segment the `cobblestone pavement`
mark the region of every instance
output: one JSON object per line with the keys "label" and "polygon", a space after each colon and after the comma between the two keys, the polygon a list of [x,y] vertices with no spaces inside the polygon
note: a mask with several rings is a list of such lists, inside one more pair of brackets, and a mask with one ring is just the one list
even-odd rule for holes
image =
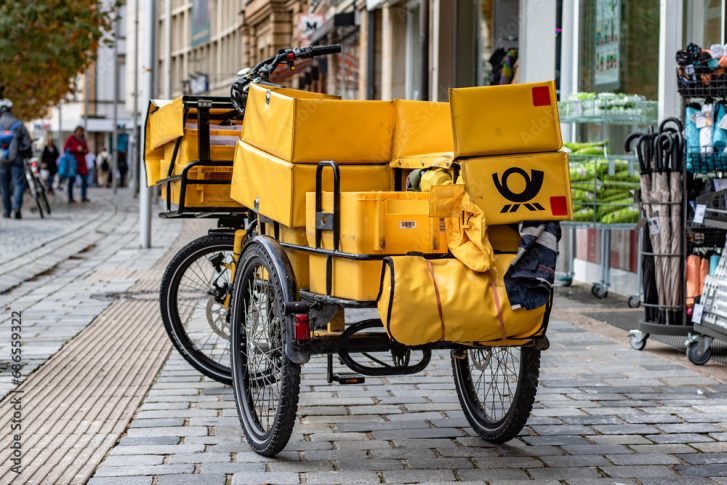
{"label": "cobblestone pavement", "polygon": [[[14,281],[12,288],[0,295],[0,306],[3,312],[0,316],[0,399],[13,387],[9,365],[11,336],[10,327],[11,312],[22,312],[23,376],[29,375],[67,342],[81,331],[112,303],[113,296],[128,290],[135,282],[134,272],[147,269],[163,254],[179,233],[181,224],[173,222],[163,225],[155,224],[155,247],[149,251],[138,252],[138,211],[136,203],[127,190],[121,190],[115,195],[109,190],[97,189],[89,192],[93,202],[89,205],[68,208],[64,205],[47,219],[0,220],[0,275],[5,271]],[[30,273],[23,273],[12,269],[17,265],[35,267]],[[35,257],[38,252],[46,256],[40,264]],[[46,226],[54,228],[50,232]]]}
{"label": "cobblestone pavement", "polygon": [[491,445],[476,437],[464,419],[454,388],[447,352],[436,352],[427,371],[415,376],[367,379],[363,386],[327,385],[324,360],[319,357],[304,367],[299,412],[295,431],[285,451],[274,459],[259,457],[244,443],[230,388],[201,377],[173,351],[125,434],[97,469],[90,485],[191,484],[220,485],[258,483],[440,483],[457,482],[585,484],[727,483],[727,384],[697,372],[693,367],[651,352],[631,351],[621,330],[618,342],[578,324],[558,320],[558,307],[569,308],[571,301],[557,301],[549,332],[552,346],[543,356],[540,386],[532,416],[519,437],[504,445]]}

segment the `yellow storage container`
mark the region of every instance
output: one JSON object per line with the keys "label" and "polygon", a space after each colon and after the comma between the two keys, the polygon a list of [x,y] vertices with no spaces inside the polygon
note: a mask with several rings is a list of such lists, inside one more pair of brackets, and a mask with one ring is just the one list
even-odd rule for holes
{"label": "yellow storage container", "polygon": [[555,151],[561,149],[562,143],[554,81],[536,83],[449,89],[454,137],[454,153],[456,157],[470,157],[505,154]]}
{"label": "yellow storage container", "polygon": [[[382,264],[382,260],[362,261],[333,257],[331,277],[332,285],[331,296],[360,301],[374,301],[377,297],[380,285]],[[310,292],[326,295],[326,277],[327,255],[310,254]]]}
{"label": "yellow storage container", "polygon": [[388,163],[391,157],[391,144],[393,129],[393,107],[391,101],[353,101],[333,99],[329,96],[290,89],[270,89],[254,83],[249,90],[242,136],[245,142],[290,163],[317,163],[323,160],[333,160],[340,164]]}
{"label": "yellow storage container", "polygon": [[[186,182],[185,208],[203,207],[240,208],[240,204],[231,199],[230,194],[231,184],[195,184]],[[232,173],[232,167],[193,167],[188,173],[188,180],[214,180],[231,181]],[[181,193],[181,181],[173,181],[171,185],[171,202],[175,205],[179,205]],[[169,168],[169,162],[163,159],[160,163],[160,170],[166,174]],[[161,184],[161,198],[166,201],[168,191],[167,184]]]}
{"label": "yellow storage container", "polygon": [[[444,219],[429,217],[429,193],[421,192],[345,192],[340,194],[340,230],[339,251],[358,254],[404,254],[415,251],[425,253],[448,252]],[[315,193],[308,193],[306,200],[306,233],[308,245],[315,248]],[[323,192],[322,197],[322,212],[333,213],[333,192]],[[333,234],[331,230],[322,232],[321,248],[333,250]]]}
{"label": "yellow storage container", "polygon": [[434,166],[450,167],[453,157],[453,141],[451,115],[449,103],[443,102],[419,101],[395,99],[394,104],[395,121],[394,128],[393,149],[391,166],[399,168],[421,168]]}
{"label": "yellow storage container", "polygon": [[[297,285],[299,289],[307,289],[309,286],[309,253],[302,251],[285,248],[284,249],[293,269]],[[275,238],[280,242],[304,246],[306,245],[306,234],[304,228],[292,228],[278,224],[277,238],[274,224],[265,224],[264,234],[268,235]]]}
{"label": "yellow storage container", "polygon": [[[306,227],[306,193],[316,191],[316,165],[289,163],[239,140],[236,148],[231,197],[246,207],[255,208],[257,203],[258,211],[263,215],[289,227]],[[393,182],[390,168],[386,165],[340,165],[341,187],[342,192],[355,191],[382,191],[391,190]],[[333,174],[329,167],[323,170],[322,182],[324,190],[333,190]]]}
{"label": "yellow storage container", "polygon": [[487,225],[507,224],[530,220],[568,220],[572,218],[572,205],[567,156],[564,152],[544,153],[485,157],[460,160],[466,190],[474,204],[481,208],[485,215]]}

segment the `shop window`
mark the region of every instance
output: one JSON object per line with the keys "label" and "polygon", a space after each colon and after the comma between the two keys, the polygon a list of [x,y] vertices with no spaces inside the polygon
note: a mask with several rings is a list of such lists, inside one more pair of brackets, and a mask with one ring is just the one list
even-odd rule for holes
{"label": "shop window", "polygon": [[723,44],[722,25],[723,9],[722,0],[689,0],[689,8],[685,8],[685,14],[687,18],[686,27],[686,41],[695,43],[706,48],[713,44]]}
{"label": "shop window", "polygon": [[659,2],[652,0],[580,0],[579,91],[594,92],[620,92],[643,95],[649,99],[656,100],[658,88],[659,36],[659,21],[660,9]]}

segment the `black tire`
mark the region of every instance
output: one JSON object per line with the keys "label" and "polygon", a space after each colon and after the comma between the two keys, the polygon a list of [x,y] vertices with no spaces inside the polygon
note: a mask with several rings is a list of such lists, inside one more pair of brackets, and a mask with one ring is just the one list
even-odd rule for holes
{"label": "black tire", "polygon": [[51,214],[51,208],[47,197],[46,190],[43,185],[39,182],[40,190],[40,201],[46,214],[49,215]]}
{"label": "black tire", "polygon": [[452,352],[452,364],[455,384],[460,402],[466,418],[472,427],[484,440],[495,443],[504,443],[517,436],[525,425],[533,406],[538,385],[540,362],[540,350],[529,348],[505,347],[494,347],[490,348],[470,349],[463,353]]}
{"label": "black tire", "polygon": [[292,295],[288,275],[280,273],[281,267],[290,270],[289,265],[276,264],[267,247],[260,242],[261,237],[248,244],[244,249],[233,286],[232,337],[232,355],[231,362],[234,394],[239,417],[246,439],[253,450],[263,456],[272,457],[281,451],[289,441],[295,424],[300,386],[300,366],[290,361],[285,354],[285,347],[289,337],[287,322],[290,317],[284,314],[284,303],[295,297],[295,287],[293,282]]}
{"label": "black tire", "polygon": [[692,364],[700,366],[706,364],[712,358],[711,352],[711,348],[707,347],[704,353],[699,354],[699,348],[698,341],[693,341],[688,345],[687,350],[687,354],[688,358]]}
{"label": "black tire", "polygon": [[29,167],[28,168],[27,163],[24,167],[26,181],[26,185],[34,201],[38,211],[40,218],[44,218],[43,208],[40,201],[40,194],[39,183]]}
{"label": "black tire", "polygon": [[[218,260],[210,261],[222,257],[227,265],[231,262],[234,239],[232,235],[214,234],[201,237],[187,244],[174,256],[163,275],[160,293],[160,303],[162,319],[166,330],[175,347],[192,366],[203,374],[217,381],[228,385],[232,382],[229,364],[229,308],[224,309],[224,300],[231,290],[231,282],[225,265],[220,265]],[[183,294],[180,300],[180,286]],[[202,314],[202,306],[206,310]]]}

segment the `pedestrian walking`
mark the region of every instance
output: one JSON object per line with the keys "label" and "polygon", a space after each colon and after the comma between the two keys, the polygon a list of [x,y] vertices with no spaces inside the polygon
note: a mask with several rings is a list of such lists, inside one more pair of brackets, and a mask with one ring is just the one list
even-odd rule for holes
{"label": "pedestrian walking", "polygon": [[51,136],[49,136],[43,149],[41,156],[41,169],[47,170],[48,174],[47,183],[47,192],[53,195],[54,191],[53,185],[58,170],[57,161],[59,157],[59,152],[54,140]]}
{"label": "pedestrian walking", "polygon": [[101,151],[97,156],[97,165],[98,175],[97,177],[99,186],[104,187],[110,187],[112,182],[111,165],[112,161],[110,153],[103,147]]}
{"label": "pedestrian walking", "polygon": [[25,182],[23,160],[32,154],[31,140],[27,130],[22,122],[12,114],[13,103],[7,99],[0,99],[0,189],[2,193],[3,209],[3,217],[8,218],[13,217],[18,220],[22,218],[21,212]]}
{"label": "pedestrian walking", "polygon": [[[88,153],[88,147],[85,138],[84,128],[81,126],[77,126],[72,134],[65,141],[63,149],[64,153],[69,152],[73,155],[77,163],[77,172],[80,177],[81,193],[81,202],[90,202],[87,196],[88,182],[88,172],[85,155]],[[68,179],[67,194],[69,203],[74,203],[73,190],[75,178]]]}
{"label": "pedestrian walking", "polygon": [[126,161],[126,152],[120,151],[118,154],[118,164],[119,186],[124,188],[126,185],[126,179],[128,171],[128,165]]}

